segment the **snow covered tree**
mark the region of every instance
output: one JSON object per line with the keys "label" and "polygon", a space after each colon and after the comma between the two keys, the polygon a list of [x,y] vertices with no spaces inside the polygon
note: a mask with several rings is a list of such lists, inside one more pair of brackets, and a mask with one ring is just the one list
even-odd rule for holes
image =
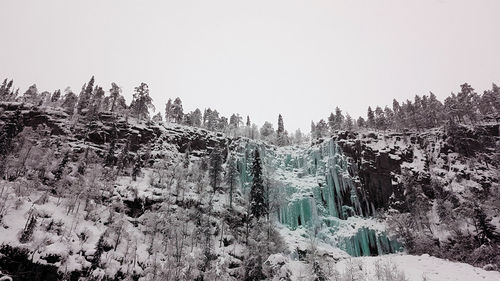
{"label": "snow covered tree", "polygon": [[53,106],[59,103],[59,102],[61,98],[61,90],[58,90],[54,91],[54,92],[51,97],[50,102]]}
{"label": "snow covered tree", "polygon": [[14,92],[12,88],[13,82],[13,80],[8,81],[8,79],[4,79],[3,83],[0,86],[0,101],[8,101],[15,100],[15,97]]}
{"label": "snow covered tree", "polygon": [[87,114],[90,119],[94,119],[97,118],[98,114],[101,109],[101,108],[105,93],[102,87],[98,87],[96,86],[89,102],[88,108],[88,112]]}
{"label": "snow covered tree", "polygon": [[246,126],[249,127],[251,126],[250,118],[247,114]]}
{"label": "snow covered tree", "polygon": [[219,114],[216,109],[215,111],[209,108],[207,109],[205,109],[203,116],[203,124],[205,128],[211,131],[215,131],[217,129],[219,118]]}
{"label": "snow covered tree", "polygon": [[289,141],[288,138],[287,134],[284,128],[284,126],[283,119],[281,114],[279,114],[278,121],[278,126],[276,142],[278,146],[283,146],[287,145]]}
{"label": "snow covered tree", "polygon": [[371,107],[368,107],[367,116],[367,123],[368,127],[373,128],[375,127],[375,115]]}
{"label": "snow covered tree", "polygon": [[108,109],[112,112],[115,112],[117,106],[118,100],[121,95],[122,90],[117,84],[113,82],[111,86],[110,93],[110,109]]}
{"label": "snow covered tree", "polygon": [[173,120],[172,105],[172,100],[169,98],[165,106],[165,121],[167,122],[171,122]]}
{"label": "snow covered tree", "polygon": [[56,171],[54,173],[53,172],[55,181],[59,181],[62,177],[69,161],[69,151],[66,151]]}
{"label": "snow covered tree", "polygon": [[330,130],[331,133],[333,134],[335,130],[335,115],[332,111],[332,114],[331,112],[328,118],[328,126]]}
{"label": "snow covered tree", "polygon": [[152,99],[149,94],[149,89],[147,83],[141,83],[141,85],[135,88],[135,92],[133,96],[133,100],[130,106],[133,115],[140,120],[149,119],[149,109],[153,109],[154,112],[154,106],[152,102]]}
{"label": "snow covered tree", "polygon": [[386,128],[386,119],[385,114],[381,107],[377,106],[375,112],[375,125],[376,129],[381,130],[385,130]]}
{"label": "snow covered tree", "polygon": [[344,117],[340,108],[337,106],[335,110],[335,117],[334,128],[335,130],[339,130],[342,129],[344,122]]}
{"label": "snow covered tree", "polygon": [[491,223],[492,219],[487,217],[483,209],[479,206],[475,206],[473,215],[474,215],[473,219],[476,232],[476,236],[480,243],[483,244],[498,239],[498,234],[496,231],[496,227]]}
{"label": "snow covered tree", "polygon": [[197,108],[193,111],[189,113],[187,117],[187,121],[188,125],[197,127],[201,127],[202,121],[202,115],[201,110]]}
{"label": "snow covered tree", "polygon": [[184,116],[182,102],[180,98],[178,96],[174,101],[171,108],[172,119],[177,123],[181,124]]}
{"label": "snow covered tree", "polygon": [[345,125],[345,129],[349,131],[352,131],[354,127],[354,124],[351,116],[347,113],[346,112]]}
{"label": "snow covered tree", "polygon": [[78,97],[73,93],[69,87],[67,89],[66,87],[65,94],[61,107],[68,113],[73,114],[74,111],[78,101]]}
{"label": "snow covered tree", "polygon": [[260,133],[261,137],[266,140],[272,140],[273,137],[275,132],[272,124],[271,123],[266,121],[262,127],[261,126]]}
{"label": "snow covered tree", "polygon": [[229,207],[232,208],[232,206],[234,190],[236,187],[238,180],[238,175],[239,177],[237,166],[237,161],[234,156],[233,154],[230,154],[227,160],[225,178],[226,183],[229,188]]}
{"label": "snow covered tree", "polygon": [[23,95],[21,98],[21,101],[25,103],[29,103],[35,105],[39,105],[39,99],[38,92],[36,84],[32,84],[28,89]]}
{"label": "snow covered tree", "polygon": [[328,136],[328,128],[327,124],[324,119],[322,119],[316,124],[315,131],[315,137],[318,138],[322,138]]}
{"label": "snow covered tree", "polygon": [[268,212],[265,195],[265,190],[263,180],[263,174],[262,167],[259,150],[256,148],[254,153],[254,157],[253,162],[251,169],[252,179],[252,184],[250,192],[250,212],[253,217],[258,219],[268,214]]}
{"label": "snow covered tree", "polygon": [[242,124],[242,117],[238,114],[232,114],[230,117],[229,122],[229,126],[231,126],[233,128],[238,128],[240,124],[241,122]]}
{"label": "snow covered tree", "polygon": [[365,128],[366,126],[366,122],[364,118],[360,116],[357,120],[357,127],[360,128]]}
{"label": "snow covered tree", "polygon": [[210,157],[210,164],[209,169],[210,183],[213,189],[214,194],[219,188],[219,185],[221,181],[222,163],[223,162],[221,152],[216,149],[215,149],[211,152]]}
{"label": "snow covered tree", "polygon": [[92,95],[92,93],[94,85],[94,76],[92,76],[88,83],[83,85],[82,89],[78,98],[78,102],[76,108],[78,114],[82,114],[84,110],[88,109]]}

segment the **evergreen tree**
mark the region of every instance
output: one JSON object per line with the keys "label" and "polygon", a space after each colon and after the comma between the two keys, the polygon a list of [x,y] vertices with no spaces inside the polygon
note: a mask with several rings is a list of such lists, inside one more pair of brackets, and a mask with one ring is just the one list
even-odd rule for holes
{"label": "evergreen tree", "polygon": [[38,92],[36,84],[32,84],[28,89],[23,95],[21,98],[21,101],[25,103],[29,103],[35,105],[39,105],[39,99]]}
{"label": "evergreen tree", "polygon": [[332,111],[332,114],[331,112],[328,118],[328,126],[330,130],[331,133],[333,134],[335,130],[335,123],[336,117],[335,119],[335,115]]}
{"label": "evergreen tree", "polygon": [[492,219],[487,217],[487,216],[482,208],[477,205],[474,209],[474,222],[476,230],[476,236],[480,243],[483,244],[487,242],[495,240],[498,238],[498,234],[496,231],[496,227],[491,223]]}
{"label": "evergreen tree", "polygon": [[357,123],[358,128],[362,128],[366,127],[366,121],[360,116],[359,118],[358,116]]}
{"label": "evergreen tree", "polygon": [[247,117],[246,126],[249,127],[251,126],[250,118],[247,114]]}
{"label": "evergreen tree", "polygon": [[354,127],[353,119],[352,118],[348,113],[346,113],[345,124],[345,129],[349,131],[352,131]]}
{"label": "evergreen tree", "polygon": [[210,183],[213,189],[214,193],[219,189],[219,185],[221,180],[222,165],[222,161],[223,163],[221,152],[216,149],[214,149],[211,153],[209,162],[210,164],[209,169]]}
{"label": "evergreen tree", "polygon": [[236,186],[238,179],[238,175],[237,162],[233,154],[230,154],[227,161],[225,177],[226,184],[228,185],[229,189],[229,207],[232,208],[232,206],[234,190]]}
{"label": "evergreen tree", "polygon": [[339,130],[342,129],[344,122],[344,117],[340,108],[337,106],[335,110],[335,119],[334,126],[335,130]]}
{"label": "evergreen tree", "polygon": [[268,212],[265,195],[265,191],[263,181],[263,173],[261,163],[260,154],[258,148],[256,148],[254,154],[254,158],[253,163],[251,168],[252,178],[252,184],[250,192],[250,212],[253,217],[258,219],[268,214]]}
{"label": "evergreen tree", "polygon": [[77,108],[77,113],[81,115],[84,110],[88,109],[91,98],[94,85],[94,76],[92,76],[88,84],[84,84],[82,88],[82,90],[78,98]]}
{"label": "evergreen tree", "polygon": [[122,91],[122,90],[117,84],[113,82],[111,86],[110,93],[110,110],[111,112],[115,112],[118,100]]}
{"label": "evergreen tree", "polygon": [[285,129],[284,131],[284,126],[283,119],[281,114],[279,114],[278,119],[277,141],[277,143],[278,146],[283,146],[288,144],[288,139]]}
{"label": "evergreen tree", "polygon": [[150,107],[154,112],[154,106],[152,102],[152,99],[149,94],[149,89],[147,83],[141,83],[141,85],[135,88],[135,92],[133,96],[133,100],[130,106],[133,115],[140,120],[145,119],[149,119],[149,111]]}
{"label": "evergreen tree", "polygon": [[373,128],[375,127],[375,116],[373,111],[371,107],[368,107],[367,116],[367,123],[368,127]]}
{"label": "evergreen tree", "polygon": [[31,213],[29,217],[26,225],[23,231],[19,240],[22,243],[26,243],[30,241],[32,239],[34,230],[36,226],[37,220],[35,215]]}
{"label": "evergreen tree", "polygon": [[60,106],[68,113],[73,114],[74,111],[78,101],[78,98],[68,87],[65,92],[66,92],[65,96],[64,96],[62,105]]}
{"label": "evergreen tree", "polygon": [[181,99],[178,96],[174,101],[171,109],[172,113],[172,117],[175,122],[181,124],[184,116],[183,112],[183,108]]}
{"label": "evergreen tree", "polygon": [[54,178],[56,182],[60,180],[62,177],[65,169],[69,160],[69,151],[66,151],[64,155],[62,160],[57,169],[54,173]]}
{"label": "evergreen tree", "polygon": [[386,128],[386,120],[384,112],[381,108],[382,107],[377,106],[375,112],[375,127],[380,130],[385,130]]}
{"label": "evergreen tree", "polygon": [[98,87],[96,86],[90,100],[88,108],[88,113],[86,114],[90,117],[89,118],[93,119],[97,118],[97,117],[102,105],[102,103],[105,93],[102,87]]}
{"label": "evergreen tree", "polygon": [[191,113],[190,118],[191,125],[197,127],[201,127],[202,119],[202,114],[200,109],[197,108]]}
{"label": "evergreen tree", "polygon": [[263,125],[260,130],[260,134],[262,138],[271,140],[274,135],[275,132],[274,131],[273,125],[269,122],[266,121]]}
{"label": "evergreen tree", "polygon": [[278,119],[278,127],[277,131],[278,135],[284,133],[284,126],[283,119],[281,114],[279,114]]}
{"label": "evergreen tree", "polygon": [[169,98],[166,104],[165,109],[165,121],[167,122],[171,122],[173,120],[172,105],[172,100]]}
{"label": "evergreen tree", "polygon": [[318,138],[322,138],[328,136],[328,127],[326,123],[322,118],[316,125],[315,132],[315,137]]}
{"label": "evergreen tree", "polygon": [[241,116],[238,115],[240,114],[233,114],[230,116],[229,123],[230,127],[233,128],[238,128],[240,124],[241,122],[242,124],[242,120]]}
{"label": "evergreen tree", "polygon": [[57,90],[52,94],[50,102],[53,104],[58,103],[61,97],[61,90]]}

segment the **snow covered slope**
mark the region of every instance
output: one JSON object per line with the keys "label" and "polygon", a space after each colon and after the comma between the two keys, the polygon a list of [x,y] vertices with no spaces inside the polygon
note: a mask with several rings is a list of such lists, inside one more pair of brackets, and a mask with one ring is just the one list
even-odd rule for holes
{"label": "snow covered slope", "polygon": [[405,278],[409,281],[496,281],[500,280],[500,272],[496,271],[487,271],[467,264],[449,261],[433,257],[425,254],[420,256],[391,254],[378,257],[363,257],[341,260],[335,267],[340,273],[344,273],[356,267],[362,269],[355,273],[359,277],[355,280],[375,281],[380,280],[377,274],[383,273],[383,268],[388,266],[390,267],[395,266],[399,271],[403,273]]}

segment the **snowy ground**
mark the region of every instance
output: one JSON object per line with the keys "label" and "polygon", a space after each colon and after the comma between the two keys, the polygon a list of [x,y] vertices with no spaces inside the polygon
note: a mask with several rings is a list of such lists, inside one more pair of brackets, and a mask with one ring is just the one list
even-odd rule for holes
{"label": "snowy ground", "polygon": [[363,269],[363,273],[367,275],[366,280],[377,280],[375,276],[375,264],[379,261],[388,261],[396,266],[399,270],[403,272],[406,278],[410,281],[462,281],[473,281],[477,280],[490,281],[496,281],[500,280],[500,272],[494,271],[486,271],[480,268],[474,267],[468,264],[453,262],[437,258],[427,255],[418,256],[394,254],[392,255],[386,255],[378,257],[361,257],[349,259],[345,259],[337,263],[337,270],[342,273],[351,262],[355,264],[361,263]]}

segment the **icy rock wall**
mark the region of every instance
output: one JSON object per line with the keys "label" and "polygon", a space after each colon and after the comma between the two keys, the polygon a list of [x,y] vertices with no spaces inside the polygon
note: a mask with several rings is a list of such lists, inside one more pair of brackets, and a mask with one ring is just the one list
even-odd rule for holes
{"label": "icy rock wall", "polygon": [[[394,252],[400,250],[400,244],[391,240],[386,236],[381,223],[363,213],[363,209],[373,208],[370,203],[359,199],[362,194],[363,190],[355,187],[360,186],[355,166],[351,164],[349,158],[343,154],[341,149],[334,140],[330,139],[312,146],[277,147],[255,142],[249,140],[240,142],[236,150],[238,154],[238,168],[240,172],[240,180],[243,194],[247,194],[251,187],[252,179],[250,170],[253,159],[253,150],[259,149],[266,175],[274,181],[273,186],[279,202],[274,214],[278,221],[292,230],[304,228],[325,242],[337,246],[353,256],[360,256],[377,255]],[[369,204],[362,208],[361,204]]]}

